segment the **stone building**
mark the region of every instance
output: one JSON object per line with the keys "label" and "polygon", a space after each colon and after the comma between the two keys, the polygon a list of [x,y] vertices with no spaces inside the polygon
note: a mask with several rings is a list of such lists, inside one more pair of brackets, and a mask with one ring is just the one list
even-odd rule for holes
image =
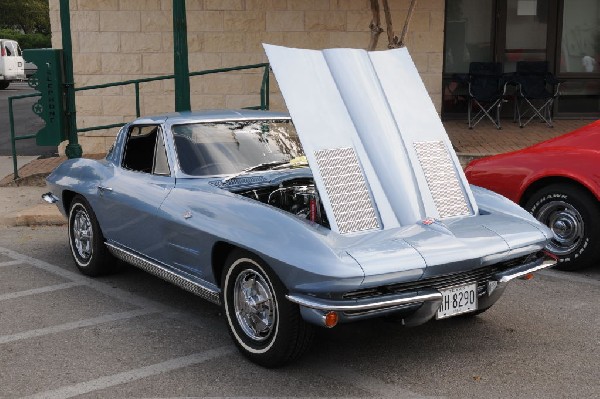
{"label": "stone building", "polygon": [[[465,88],[458,87],[454,79],[454,73],[467,73],[470,61],[493,61],[503,63],[505,72],[513,72],[518,61],[547,61],[550,70],[563,80],[560,99],[553,104],[555,117],[600,117],[600,0],[419,0],[411,20],[407,45],[435,106],[444,118],[464,118],[467,110]],[[334,47],[366,48],[369,42],[370,0],[186,0],[190,72],[194,71],[267,62],[260,43],[319,49]],[[173,73],[172,0],[71,0],[71,19],[76,87],[169,74]],[[191,108],[237,108],[259,104],[260,70],[191,78]],[[125,122],[135,117],[135,101],[133,85],[79,92],[76,98],[79,128]],[[141,115],[167,112],[174,110],[174,81],[147,82],[141,86]],[[85,152],[102,152],[113,142],[114,130],[84,133],[81,141]],[[389,0],[396,34],[402,29],[411,0]],[[50,0],[50,12],[54,47],[61,48],[58,0]],[[271,110],[286,110],[275,81],[271,79]],[[378,49],[386,48],[387,40],[384,32],[380,37]],[[504,106],[504,117],[511,117],[512,106]]]}
{"label": "stone building", "polygon": [[[267,62],[261,43],[318,49],[334,47],[366,48],[369,42],[371,14],[368,0],[186,0],[188,30],[189,70],[193,71]],[[169,74],[173,74],[172,0],[71,0],[71,20],[75,82],[77,87]],[[441,106],[444,0],[421,0],[412,17],[408,46],[436,106]],[[258,105],[261,71],[221,74],[191,78],[191,109],[212,108],[235,108]],[[76,98],[78,128],[130,121],[135,115],[134,86],[126,86],[78,92]],[[141,84],[141,115],[174,111],[174,82],[170,80]],[[115,130],[84,133],[81,142],[85,153],[103,152],[114,140]],[[50,0],[53,48],[61,48],[59,0]],[[410,2],[406,0],[390,0],[396,30],[401,30]],[[278,91],[275,79],[271,79],[270,109],[285,110],[285,105]],[[383,32],[379,40],[379,48],[384,49],[388,40]]]}

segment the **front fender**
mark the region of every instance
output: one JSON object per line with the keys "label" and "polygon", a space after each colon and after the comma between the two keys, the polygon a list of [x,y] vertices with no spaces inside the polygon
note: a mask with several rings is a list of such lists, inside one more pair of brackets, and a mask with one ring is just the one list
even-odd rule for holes
{"label": "front fender", "polygon": [[93,207],[96,203],[96,199],[98,194],[98,186],[112,175],[110,166],[111,164],[104,160],[97,160],[81,158],[67,160],[58,166],[46,179],[46,183],[51,192],[60,199],[56,204],[60,211],[66,216],[68,204],[64,202],[64,195],[65,191],[71,191],[83,195]]}
{"label": "front fender", "polygon": [[535,227],[548,239],[550,239],[554,237],[550,229],[549,229],[534,218],[531,214],[514,202],[501,195],[481,187],[473,185],[471,185],[472,191],[479,206],[481,211],[491,213],[499,213],[513,216],[526,221],[530,224]]}
{"label": "front fender", "polygon": [[[343,250],[344,239],[330,230],[310,222],[300,219],[289,213],[269,205],[214,187],[208,187],[204,189],[182,188],[176,187],[161,207],[161,212],[173,229],[184,231],[198,231],[198,235],[206,238],[209,242],[188,243],[199,253],[206,254],[212,253],[212,246],[217,242],[226,242],[247,250],[261,257],[275,272],[290,291],[301,293],[314,293],[343,292],[359,287],[364,278],[363,270],[357,262]],[[186,219],[180,216],[184,214],[194,216]]]}

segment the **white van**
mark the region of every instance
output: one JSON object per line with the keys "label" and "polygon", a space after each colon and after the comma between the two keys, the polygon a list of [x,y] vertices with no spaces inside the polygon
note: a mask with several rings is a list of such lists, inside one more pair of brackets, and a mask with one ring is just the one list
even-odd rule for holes
{"label": "white van", "polygon": [[20,47],[16,41],[7,39],[0,39],[0,90],[6,89],[12,81],[22,80],[26,78],[24,69],[25,64]]}

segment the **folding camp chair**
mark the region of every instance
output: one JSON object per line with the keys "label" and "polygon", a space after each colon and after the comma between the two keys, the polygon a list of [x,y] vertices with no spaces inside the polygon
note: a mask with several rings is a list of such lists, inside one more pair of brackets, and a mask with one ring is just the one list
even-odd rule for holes
{"label": "folding camp chair", "polygon": [[[541,122],[545,122],[549,127],[553,127],[552,116],[551,112],[554,101],[559,95],[559,89],[561,81],[557,80],[552,73],[548,72],[548,62],[544,61],[519,61],[516,68],[515,79],[517,86],[517,100],[516,109],[520,128],[525,126],[532,120],[538,116]],[[526,107],[525,112],[521,112],[521,106],[524,102]],[[529,117],[524,123],[523,119]]]}
{"label": "folding camp chair", "polygon": [[[471,129],[485,117],[491,120],[497,129],[501,129],[500,120],[500,109],[504,100],[504,96],[506,91],[506,84],[503,78],[503,68],[501,63],[487,62],[471,62],[469,68],[469,74],[465,76],[468,84],[468,119],[469,129]],[[474,115],[471,114],[475,105],[479,111]],[[495,115],[491,114],[495,111]]]}

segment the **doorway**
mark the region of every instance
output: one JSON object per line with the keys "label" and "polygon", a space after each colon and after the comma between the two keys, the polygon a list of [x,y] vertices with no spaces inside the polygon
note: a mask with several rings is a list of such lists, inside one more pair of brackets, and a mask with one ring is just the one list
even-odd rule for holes
{"label": "doorway", "polygon": [[556,26],[555,20],[549,23],[549,17],[552,0],[506,0],[496,2],[497,21],[495,35],[495,60],[503,63],[505,72],[515,72],[517,61],[549,61],[553,59],[554,37],[554,30],[549,26]]}

